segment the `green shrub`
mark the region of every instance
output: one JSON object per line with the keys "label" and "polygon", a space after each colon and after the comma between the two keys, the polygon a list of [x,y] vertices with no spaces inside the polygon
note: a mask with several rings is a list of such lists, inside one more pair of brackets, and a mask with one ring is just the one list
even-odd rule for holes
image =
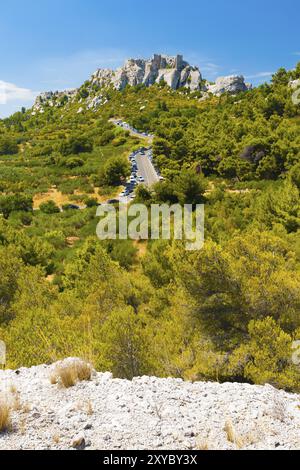
{"label": "green shrub", "polygon": [[89,142],[87,138],[83,137],[70,137],[68,140],[64,141],[60,144],[59,150],[61,154],[65,156],[87,152],[91,152],[93,148],[93,146],[91,142]]}
{"label": "green shrub", "polygon": [[119,138],[115,138],[112,142],[112,145],[115,147],[121,146],[125,144],[126,142],[126,138],[124,137],[117,137]]}
{"label": "green shrub", "polygon": [[9,137],[4,137],[0,136],[0,155],[13,155],[18,153],[18,146],[17,142],[13,139]]}
{"label": "green shrub", "polygon": [[107,185],[117,185],[121,183],[122,179],[124,179],[130,175],[130,165],[128,160],[124,157],[116,157],[111,159],[105,164],[104,169],[104,180]]}
{"label": "green shrub", "polygon": [[96,200],[98,199],[92,198],[86,198],[84,201],[84,202],[88,208],[95,207],[99,205],[98,201]]}
{"label": "green shrub", "polygon": [[32,211],[33,206],[33,202],[31,197],[23,194],[16,194],[14,195],[0,196],[0,213],[3,213],[4,218],[8,218],[11,212],[16,211],[26,211],[24,212]]}
{"label": "green shrub", "polygon": [[72,169],[76,168],[81,167],[84,165],[84,161],[81,159],[77,157],[72,157],[74,158],[70,158],[65,161],[64,166],[67,168]]}
{"label": "green shrub", "polygon": [[55,204],[55,202],[50,200],[50,201],[44,203],[40,205],[40,211],[46,214],[53,214],[58,213],[60,212],[60,208]]}
{"label": "green shrub", "polygon": [[115,135],[113,131],[109,130],[103,133],[98,142],[99,145],[101,146],[105,146],[112,142],[115,137]]}

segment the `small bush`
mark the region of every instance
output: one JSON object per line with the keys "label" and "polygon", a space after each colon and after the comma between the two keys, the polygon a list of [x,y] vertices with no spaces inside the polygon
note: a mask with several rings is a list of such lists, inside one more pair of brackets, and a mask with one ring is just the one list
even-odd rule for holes
{"label": "small bush", "polygon": [[84,201],[87,207],[89,208],[98,206],[99,204],[97,200],[98,199],[92,198],[86,198]]}
{"label": "small bush", "polygon": [[91,380],[92,373],[92,369],[91,365],[87,363],[82,361],[81,363],[76,364],[76,374],[79,381],[87,381]]}
{"label": "small bush", "polygon": [[69,388],[73,386],[77,383],[76,370],[77,369],[73,366],[69,366],[68,368],[64,367],[58,369],[57,372],[59,378],[62,386],[65,388]]}
{"label": "small bush", "polygon": [[91,365],[86,362],[82,360],[75,360],[71,362],[60,363],[56,366],[53,372],[50,377],[51,384],[59,384],[65,388],[69,388],[75,386],[78,382],[87,381],[91,380],[93,370]]}
{"label": "small bush", "polygon": [[126,138],[124,137],[117,137],[119,138],[115,138],[112,142],[113,146],[116,147],[123,145],[126,143]]}
{"label": "small bush", "polygon": [[242,439],[237,433],[235,429],[231,420],[227,420],[225,424],[224,431],[226,432],[227,440],[237,446],[237,448],[241,449],[242,448],[244,444]]}
{"label": "small bush", "polygon": [[65,165],[66,168],[71,169],[82,167],[84,165],[84,161],[78,157],[74,157],[66,160]]}
{"label": "small bush", "polygon": [[18,146],[17,141],[10,137],[0,137],[0,155],[13,155],[18,153]]}
{"label": "small bush", "polygon": [[40,205],[40,209],[43,213],[48,214],[52,214],[59,213],[60,211],[59,207],[56,205],[54,201],[50,200],[50,201],[44,203]]}
{"label": "small bush", "polygon": [[10,430],[11,428],[11,409],[7,402],[4,400],[0,400],[0,433],[6,432]]}
{"label": "small bush", "polygon": [[92,151],[93,147],[92,143],[88,141],[88,139],[84,137],[79,137],[73,136],[66,140],[61,143],[59,150],[61,154],[65,156],[72,155],[76,155],[82,153],[88,153]]}
{"label": "small bush", "polygon": [[104,132],[103,133],[102,135],[99,139],[98,144],[101,146],[105,146],[109,144],[115,137],[115,135],[113,131],[112,130],[108,130]]}

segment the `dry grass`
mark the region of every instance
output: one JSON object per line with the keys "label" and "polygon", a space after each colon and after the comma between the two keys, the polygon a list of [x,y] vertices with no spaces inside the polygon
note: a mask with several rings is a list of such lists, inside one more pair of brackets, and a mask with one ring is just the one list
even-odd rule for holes
{"label": "dry grass", "polygon": [[26,403],[22,405],[22,409],[23,413],[24,413],[28,414],[31,410],[31,408],[29,404],[27,403]]}
{"label": "dry grass", "polygon": [[53,437],[53,441],[55,444],[59,444],[61,439],[59,435],[57,434],[56,433]]}
{"label": "dry grass", "polygon": [[64,195],[59,191],[55,188],[51,188],[47,193],[44,193],[36,194],[33,199],[33,205],[34,209],[39,209],[40,205],[51,200],[52,201],[56,203],[56,205],[60,206],[71,203],[70,198],[68,195]]}
{"label": "dry grass", "polygon": [[91,380],[93,370],[91,365],[84,361],[75,361],[69,364],[65,364],[58,366],[50,377],[51,384],[59,384],[65,388],[69,388],[75,386],[78,382],[87,381]]}
{"label": "dry grass", "polygon": [[227,440],[235,445],[236,445],[237,448],[241,449],[244,445],[244,443],[241,437],[241,436],[238,435],[235,429],[231,420],[227,420],[225,424],[224,431],[225,431],[227,436]]}
{"label": "dry grass", "polygon": [[207,440],[199,440],[197,443],[197,450],[202,451],[209,451],[209,444]]}
{"label": "dry grass", "polygon": [[23,417],[20,421],[18,427],[19,432],[23,435],[25,435],[27,431],[26,419]]}
{"label": "dry grass", "polygon": [[22,403],[20,398],[20,394],[17,390],[13,395],[12,398],[13,402],[12,407],[14,411],[21,411],[22,409]]}
{"label": "dry grass", "polygon": [[[70,198],[70,195],[64,194],[55,187],[51,187],[48,192],[36,194],[33,199],[33,205],[34,209],[39,209],[40,205],[46,202],[51,201],[55,202],[56,205],[61,206],[68,204],[81,204],[83,195],[81,191],[75,191],[74,194],[78,199],[75,200]],[[99,195],[99,188],[94,186],[94,192],[88,196],[96,199],[99,203],[103,203],[107,201],[108,195]],[[73,178],[76,179],[77,177]]]}
{"label": "dry grass", "polygon": [[[73,366],[69,366],[67,367],[61,367],[57,369],[57,374],[58,380],[63,387],[65,388],[69,388],[73,386],[78,382],[76,372],[76,368]],[[50,381],[53,383],[53,380]]]}
{"label": "dry grass", "polygon": [[56,374],[54,373],[53,372],[50,376],[50,381],[51,385],[53,385],[57,384],[58,380],[58,378]]}
{"label": "dry grass", "polygon": [[10,385],[10,389],[9,389],[11,394],[13,394],[13,395],[18,393],[16,386],[12,383]]}
{"label": "dry grass", "polygon": [[20,395],[20,392],[19,392],[14,384],[11,384],[10,387],[10,395],[11,409],[15,411],[23,411],[23,406]]}
{"label": "dry grass", "polygon": [[67,244],[69,247],[73,247],[74,246],[76,242],[80,241],[80,238],[78,237],[67,237],[66,240]]}
{"label": "dry grass", "polygon": [[8,401],[2,400],[0,402],[0,433],[6,432],[11,430],[12,426],[11,419],[11,408],[7,402]]}
{"label": "dry grass", "polygon": [[92,416],[94,413],[94,411],[93,406],[91,401],[89,401],[87,405],[87,414],[88,416]]}
{"label": "dry grass", "polygon": [[78,366],[77,369],[77,374],[79,381],[90,381],[92,376],[92,369],[91,365],[85,362],[84,362]]}
{"label": "dry grass", "polygon": [[133,243],[135,247],[138,251],[137,250],[137,255],[139,258],[143,258],[146,255],[147,251],[148,244],[149,243],[140,241],[136,241]]}

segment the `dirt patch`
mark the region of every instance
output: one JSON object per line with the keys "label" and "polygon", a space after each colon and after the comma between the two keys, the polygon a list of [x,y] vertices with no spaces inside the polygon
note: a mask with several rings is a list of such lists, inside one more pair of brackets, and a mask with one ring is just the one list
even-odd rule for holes
{"label": "dirt patch", "polygon": [[147,241],[134,241],[134,245],[137,250],[138,250],[137,253],[138,258],[142,258],[146,255],[147,251],[148,243]]}
{"label": "dirt patch", "polygon": [[40,205],[51,200],[51,201],[55,202],[56,205],[60,207],[67,204],[73,204],[82,205],[83,200],[87,197],[96,199],[100,203],[105,203],[109,199],[114,196],[108,195],[99,195],[99,189],[101,188],[95,187],[94,192],[90,194],[83,194],[79,191],[75,191],[74,194],[76,197],[76,199],[70,197],[72,195],[64,194],[55,187],[53,187],[46,193],[40,193],[35,195],[33,199],[33,209],[39,209]]}
{"label": "dirt patch", "polygon": [[81,239],[78,237],[67,237],[66,240],[68,246],[71,247],[75,245],[75,243],[79,241]]}
{"label": "dirt patch", "polygon": [[251,192],[251,190],[249,189],[232,190],[231,190],[229,189],[225,191],[230,194],[246,194]]}
{"label": "dirt patch", "polygon": [[34,210],[39,208],[41,204],[45,203],[51,200],[51,201],[55,202],[55,204],[61,207],[66,204],[73,203],[74,205],[75,201],[70,201],[70,199],[69,195],[65,195],[63,194],[55,188],[51,188],[47,193],[41,193],[34,196],[33,201],[33,206]]}

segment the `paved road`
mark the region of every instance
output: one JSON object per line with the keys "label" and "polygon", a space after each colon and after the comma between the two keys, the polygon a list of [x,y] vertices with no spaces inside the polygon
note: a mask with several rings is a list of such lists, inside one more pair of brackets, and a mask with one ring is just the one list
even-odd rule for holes
{"label": "paved road", "polygon": [[149,157],[149,155],[146,151],[145,155],[144,155],[140,153],[136,156],[136,161],[138,169],[138,176],[142,176],[144,179],[144,184],[149,187],[150,187],[156,183],[159,182],[159,177]]}
{"label": "paved road", "polygon": [[129,131],[132,136],[147,140],[149,143],[150,145],[153,141],[154,135],[148,134],[145,135],[133,128],[127,123],[117,119],[110,119],[109,121],[113,123],[115,125],[121,127],[125,130]]}
{"label": "paved road", "polygon": [[[152,147],[150,146],[148,150],[147,149],[143,155],[142,151],[135,155],[135,160],[137,164],[138,170],[138,176],[142,176],[144,179],[143,185],[144,184],[149,187],[160,181],[159,180],[159,176],[152,162],[151,155],[152,151]],[[131,135],[147,140],[148,145],[151,145],[154,137],[153,135],[140,133],[140,132],[132,127],[127,123],[119,119],[109,119],[113,124],[122,128],[129,131]]]}

